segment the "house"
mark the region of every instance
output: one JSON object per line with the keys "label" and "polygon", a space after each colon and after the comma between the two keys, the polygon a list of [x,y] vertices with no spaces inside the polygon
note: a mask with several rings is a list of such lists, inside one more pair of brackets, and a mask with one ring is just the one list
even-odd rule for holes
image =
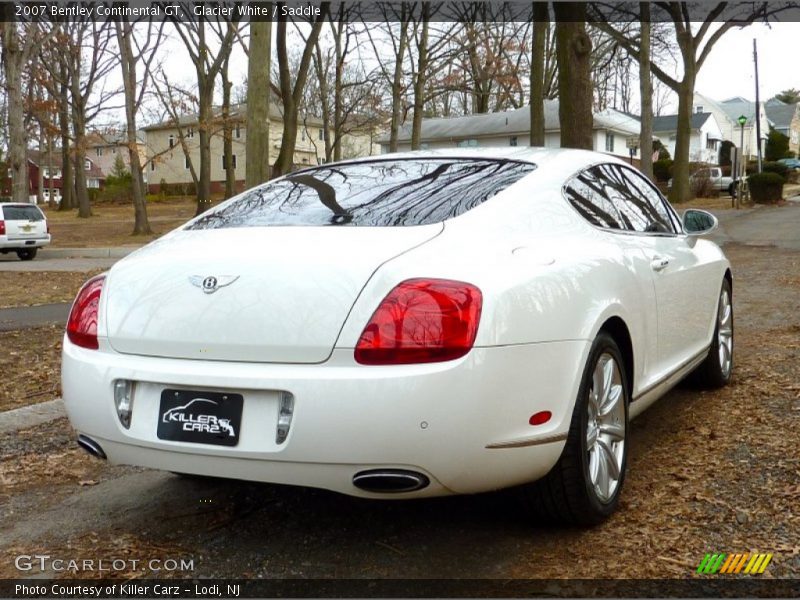
{"label": "house", "polygon": [[[188,114],[180,117],[177,121],[171,119],[144,128],[147,153],[148,192],[159,193],[162,184],[190,186],[193,182],[190,165],[199,171],[200,161],[198,125],[197,114]],[[298,167],[322,164],[325,160],[324,126],[322,120],[311,116],[300,116],[293,162]],[[240,190],[244,188],[246,157],[246,104],[231,106],[229,121],[232,133],[232,161],[235,172],[236,188]],[[211,158],[211,193],[221,193],[224,189],[226,178],[223,145],[223,121],[217,108],[210,142]],[[343,157],[347,158],[377,153],[378,147],[372,140],[373,136],[366,130],[348,134],[342,141]],[[283,128],[282,108],[273,103],[270,108],[270,159],[274,161],[280,151]],[[188,150],[187,158],[181,139]]]}
{"label": "house", "polygon": [[797,154],[800,150],[800,103],[788,104],[774,98],[769,100],[765,104],[765,110],[770,123],[774,129],[786,136],[789,140],[789,150]]}
{"label": "house", "polygon": [[[711,164],[719,164],[719,146],[723,139],[720,127],[712,112],[696,112],[691,115],[690,126],[689,160],[693,162],[699,162]],[[674,158],[677,138],[678,120],[678,115],[668,115],[653,117],[653,135],[658,138]]]}
{"label": "house", "polygon": [[[62,195],[62,155],[60,149],[49,152],[29,149],[27,154],[29,187],[29,201],[34,204],[38,201],[40,186],[42,191],[42,197],[45,202],[51,202],[60,203]],[[86,157],[84,164],[84,169],[86,173],[87,185],[88,189],[102,189],[106,177],[100,169],[90,158]],[[9,196],[11,192],[11,179],[6,179],[2,184],[0,195]]]}
{"label": "house", "polygon": [[[755,125],[756,115],[755,103],[740,97],[731,98],[721,101],[717,101],[696,91],[693,98],[693,112],[700,113],[708,112],[712,113],[720,128],[723,139],[732,142],[738,149],[744,136],[744,154],[750,159],[755,159],[758,151],[757,130]],[[760,102],[758,114],[760,121],[761,136],[760,140],[763,157],[764,144],[769,132],[769,124],[763,102]],[[743,129],[738,120],[740,116],[744,116],[747,120]]]}
{"label": "house", "polygon": [[[87,154],[106,177],[112,173],[118,154],[122,159],[126,168],[130,171],[130,154],[128,148],[127,133],[110,130],[108,131],[93,131],[87,135]],[[147,160],[144,132],[140,129],[137,133],[137,148],[140,159],[140,164],[144,165]]]}
{"label": "house", "polygon": [[[529,146],[530,128],[530,107],[526,106],[515,110],[455,117],[422,119],[421,149],[429,149],[459,147],[498,146]],[[638,138],[640,131],[640,122],[637,118],[612,109],[607,109],[593,114],[593,146],[595,150],[627,158],[631,155],[625,141],[629,138]],[[560,146],[560,130],[557,100],[546,100],[544,104],[545,128],[545,147],[556,148]],[[407,123],[400,128],[398,150],[406,151],[411,149],[411,124]],[[378,139],[384,153],[389,151],[389,135],[385,134]],[[640,156],[637,149],[633,157]]]}

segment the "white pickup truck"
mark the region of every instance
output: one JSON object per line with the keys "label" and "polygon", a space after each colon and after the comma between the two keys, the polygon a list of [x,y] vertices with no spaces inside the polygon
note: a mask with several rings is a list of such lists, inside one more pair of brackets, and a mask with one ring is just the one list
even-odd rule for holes
{"label": "white pickup truck", "polygon": [[[690,176],[690,186],[695,179],[708,179],[713,189],[718,192],[725,192],[733,196],[735,189],[733,177],[723,175],[721,167],[710,167],[700,169]],[[670,189],[672,185],[672,178],[667,182]]]}

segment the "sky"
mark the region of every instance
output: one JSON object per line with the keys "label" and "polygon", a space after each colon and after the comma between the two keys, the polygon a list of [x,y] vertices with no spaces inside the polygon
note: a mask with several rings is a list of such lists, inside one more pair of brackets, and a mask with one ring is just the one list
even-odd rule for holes
{"label": "sky", "polygon": [[797,58],[800,53],[800,23],[779,23],[771,25],[771,29],[761,24],[752,25],[748,27],[729,31],[715,44],[698,77],[696,90],[711,98],[723,100],[737,95],[752,101],[755,97],[755,81],[753,57],[753,38],[757,40],[759,67],[759,83],[761,100],[765,100],[788,88],[800,89],[800,69],[797,65]]}

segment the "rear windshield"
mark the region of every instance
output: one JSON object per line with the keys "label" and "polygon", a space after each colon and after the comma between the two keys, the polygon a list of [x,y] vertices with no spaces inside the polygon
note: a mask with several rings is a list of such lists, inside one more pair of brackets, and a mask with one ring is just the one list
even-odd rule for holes
{"label": "rear windshield", "polygon": [[383,160],[325,166],[304,170],[247,191],[216,209],[211,210],[185,228],[193,229],[276,226],[412,226],[436,223],[458,216],[479,205],[534,170],[536,165],[516,161],[454,158]]}
{"label": "rear windshield", "polygon": [[42,213],[37,207],[33,206],[15,205],[11,206],[7,205],[2,208],[4,219],[10,221],[22,220],[29,221],[40,221],[44,219],[44,215]]}

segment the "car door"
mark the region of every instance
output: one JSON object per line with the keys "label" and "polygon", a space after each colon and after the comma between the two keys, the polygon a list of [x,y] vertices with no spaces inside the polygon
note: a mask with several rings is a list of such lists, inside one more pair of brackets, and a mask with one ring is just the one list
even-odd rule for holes
{"label": "car door", "polygon": [[695,248],[695,239],[685,235],[676,214],[653,185],[634,169],[614,164],[614,169],[623,185],[615,201],[635,233],[635,239],[648,257],[656,293],[658,329],[658,370],[663,376],[672,372],[706,349],[708,343],[709,315],[713,314],[719,282],[713,281],[713,267]]}

